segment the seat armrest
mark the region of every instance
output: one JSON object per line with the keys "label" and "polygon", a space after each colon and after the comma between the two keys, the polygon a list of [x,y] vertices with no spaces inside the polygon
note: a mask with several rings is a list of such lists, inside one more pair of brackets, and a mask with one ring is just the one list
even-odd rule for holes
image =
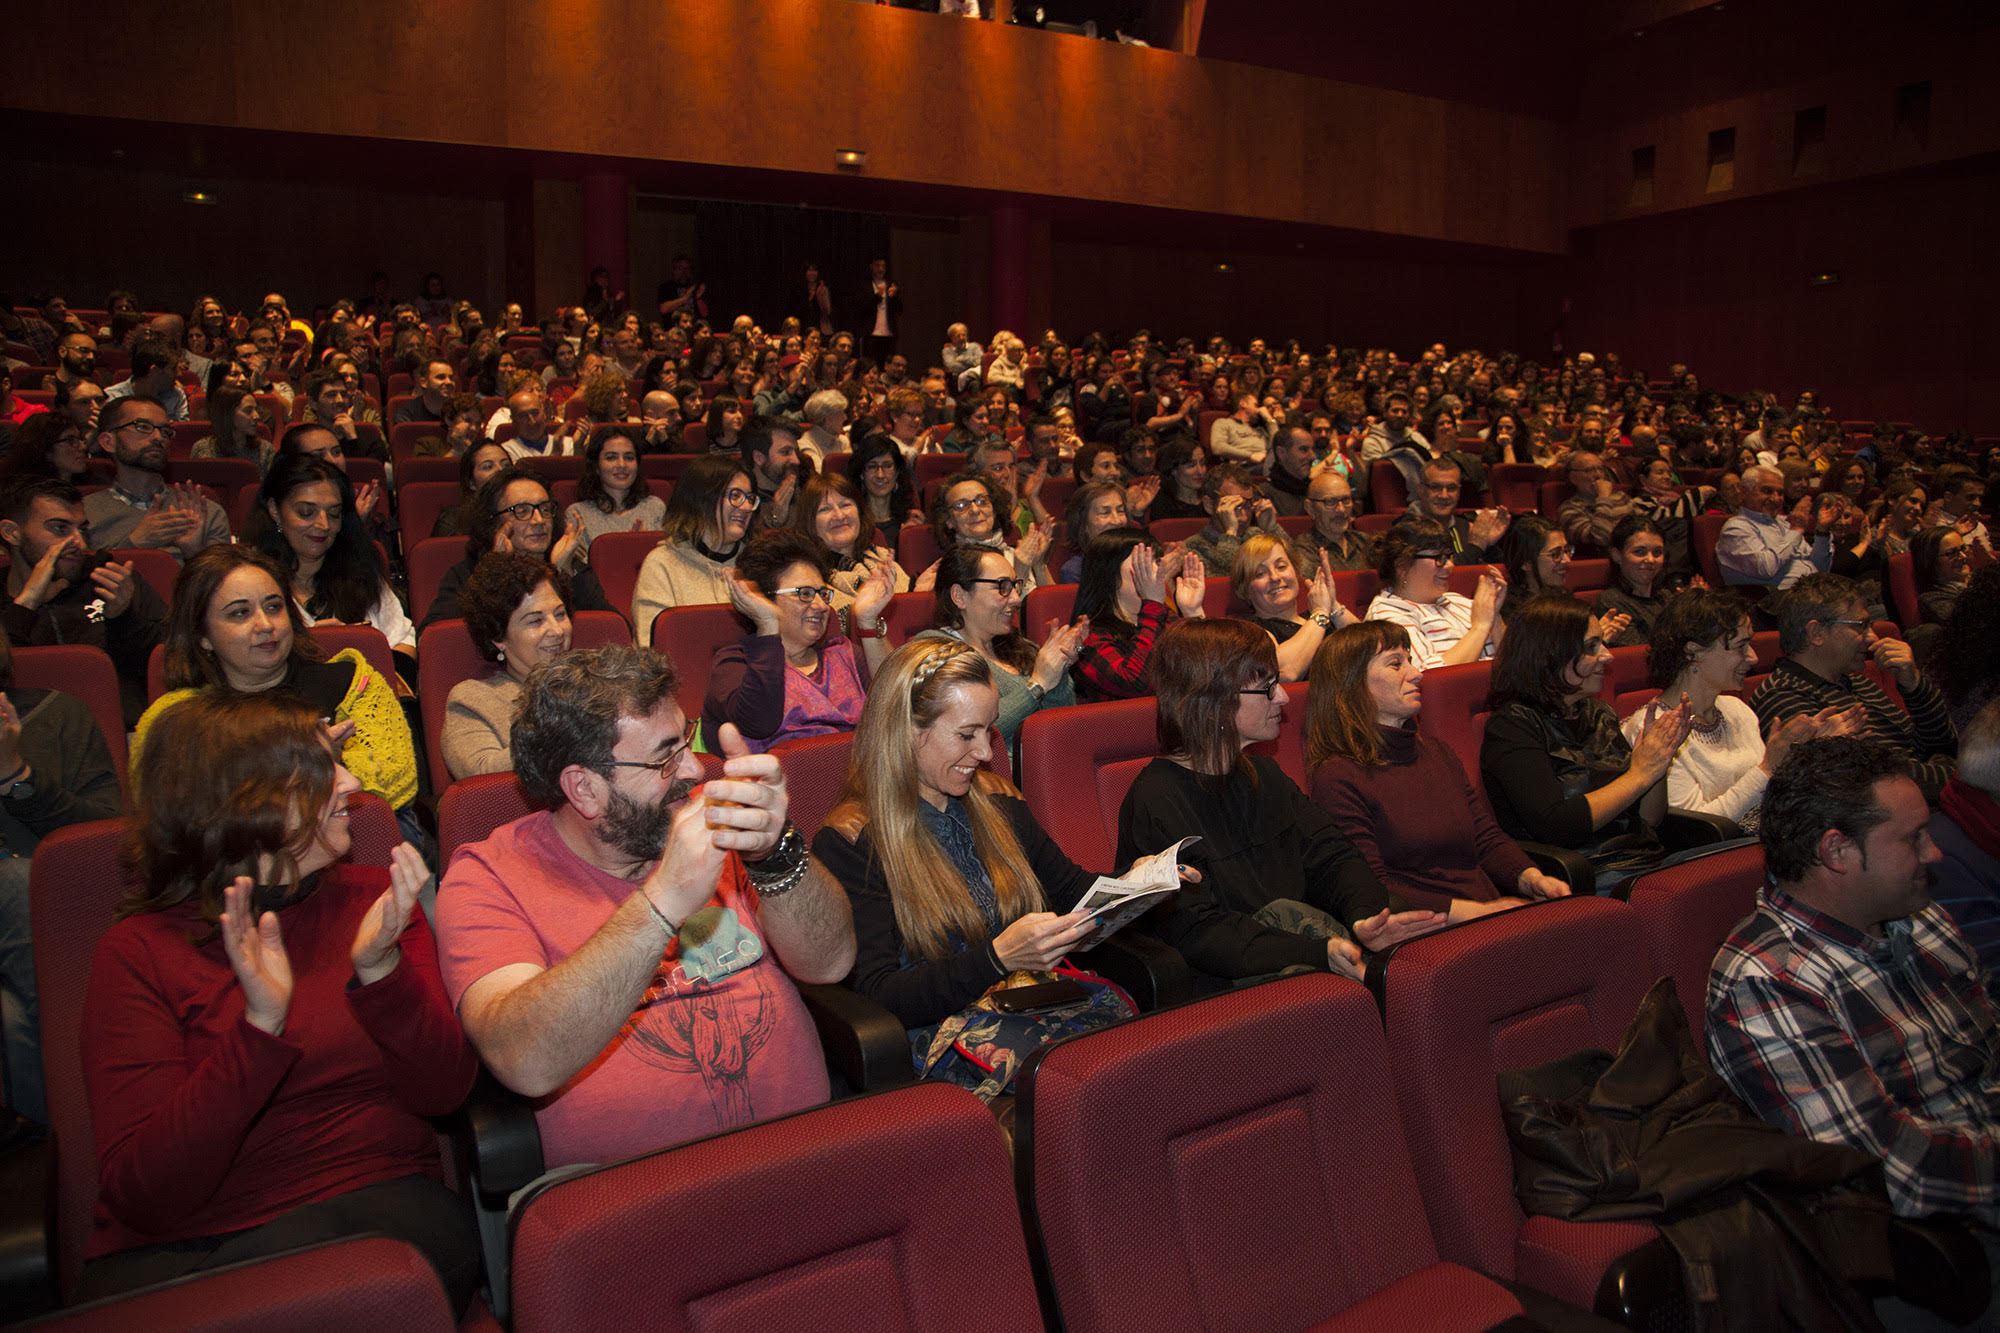
{"label": "seat armrest", "polygon": [[534,1110],[529,1100],[503,1086],[483,1066],[471,1092],[459,1110],[443,1120],[443,1128],[451,1140],[461,1180],[476,1181],[479,1205],[504,1211],[510,1195],[543,1173],[543,1146]]}
{"label": "seat armrest", "polygon": [[1594,1313],[1633,1329],[1691,1328],[1696,1326],[1680,1258],[1662,1236],[1621,1255],[1608,1266],[1600,1281],[1594,1304]]}
{"label": "seat armrest", "polygon": [[1521,841],[1516,844],[1541,871],[1566,881],[1573,895],[1583,896],[1595,893],[1595,870],[1588,858],[1576,850],[1543,843]]}
{"label": "seat armrest", "polygon": [[915,1082],[915,1067],[911,1056],[909,1037],[900,1020],[881,1005],[840,984],[798,984],[798,988],[815,1025],[828,1060],[856,1093]]}
{"label": "seat armrest", "polygon": [[53,1252],[55,1229],[55,1150],[52,1136],[45,1134],[39,1139],[10,1145],[0,1156],[0,1310],[7,1311],[9,1322],[55,1308],[58,1298]]}
{"label": "seat armrest", "polygon": [[1938,1216],[1921,1219],[1895,1218],[1890,1222],[1889,1241],[1895,1276],[1895,1292],[1900,1299],[1930,1311],[1951,1324],[1967,1324],[1984,1311],[1990,1301],[1992,1277],[1984,1248],[1962,1219]]}
{"label": "seat armrest", "polygon": [[1661,841],[1669,852],[1679,852],[1691,848],[1743,839],[1745,834],[1739,825],[1723,816],[1679,808],[1669,808],[1658,830]]}
{"label": "seat armrest", "polygon": [[1079,967],[1103,976],[1124,989],[1141,1012],[1149,1012],[1193,999],[1192,971],[1177,950],[1155,938],[1128,929],[1113,936],[1093,950],[1075,957],[1074,961]]}

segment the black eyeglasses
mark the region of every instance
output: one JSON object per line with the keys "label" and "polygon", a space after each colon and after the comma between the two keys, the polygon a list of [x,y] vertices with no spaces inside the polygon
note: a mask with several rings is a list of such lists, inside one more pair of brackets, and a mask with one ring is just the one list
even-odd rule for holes
{"label": "black eyeglasses", "polygon": [[152,421],[145,419],[137,419],[123,424],[115,429],[119,431],[130,430],[138,432],[144,438],[159,436],[165,437],[173,434],[170,423]]}
{"label": "black eyeglasses", "polygon": [[826,585],[819,586],[798,586],[775,589],[771,595],[773,599],[790,596],[806,607],[816,600],[823,605],[831,605],[833,590]]}
{"label": "black eyeglasses", "polygon": [[1263,685],[1243,688],[1238,691],[1239,695],[1260,695],[1274,702],[1281,687],[1281,682],[1274,679]]}
{"label": "black eyeglasses", "polygon": [[525,522],[537,515],[547,518],[552,518],[557,510],[553,501],[546,500],[541,502],[523,502],[501,508],[495,511],[494,517],[511,516],[514,520]]}
{"label": "black eyeglasses", "polygon": [[682,757],[695,743],[700,725],[699,718],[687,721],[682,740],[662,759],[655,761],[631,761],[611,760],[605,761],[604,768],[632,768],[652,770],[657,776],[668,777],[678,765]]}
{"label": "black eyeglasses", "polygon": [[1010,577],[1000,578],[974,578],[965,580],[965,586],[980,584],[991,584],[1002,598],[1006,597],[1025,586],[1025,580]]}

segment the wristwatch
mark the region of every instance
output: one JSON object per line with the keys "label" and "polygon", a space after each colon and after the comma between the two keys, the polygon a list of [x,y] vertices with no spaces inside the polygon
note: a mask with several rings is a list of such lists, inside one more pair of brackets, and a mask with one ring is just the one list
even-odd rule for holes
{"label": "wristwatch", "polygon": [[767,856],[755,863],[744,862],[744,870],[751,885],[763,899],[773,898],[788,892],[801,882],[810,863],[803,837],[793,823],[788,819],[779,841]]}
{"label": "wristwatch", "polygon": [[887,634],[886,625],[879,617],[872,627],[857,618],[855,622],[855,631],[856,637],[865,639],[874,638],[886,638]]}
{"label": "wristwatch", "polygon": [[0,778],[0,798],[8,799],[31,798],[36,794],[29,773],[30,765],[25,761],[6,778]]}
{"label": "wristwatch", "polygon": [[1314,612],[1309,618],[1325,632],[1331,632],[1335,626],[1335,619],[1329,612]]}
{"label": "wristwatch", "polygon": [[1038,683],[1030,682],[1027,688],[1031,697],[1037,705],[1043,703],[1047,690]]}

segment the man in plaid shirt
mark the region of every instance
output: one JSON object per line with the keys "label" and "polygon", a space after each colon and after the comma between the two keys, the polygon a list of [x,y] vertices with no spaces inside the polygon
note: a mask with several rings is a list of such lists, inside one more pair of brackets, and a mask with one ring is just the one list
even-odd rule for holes
{"label": "man in plaid shirt", "polygon": [[1892,1204],[1900,1216],[1969,1212],[1990,1255],[2000,1258],[1993,1226],[2000,1221],[2000,1021],[1986,989],[1986,974],[1948,914],[1930,899],[1928,867],[1941,857],[1928,835],[1929,810],[1903,756],[1879,741],[1835,737],[1799,744],[1770,781],[1763,799],[1760,832],[1769,878],[1754,913],[1738,925],[1714,961],[1706,993],[1710,1062],[1736,1093],[1766,1120],[1818,1140],[1844,1143],[1882,1158]]}

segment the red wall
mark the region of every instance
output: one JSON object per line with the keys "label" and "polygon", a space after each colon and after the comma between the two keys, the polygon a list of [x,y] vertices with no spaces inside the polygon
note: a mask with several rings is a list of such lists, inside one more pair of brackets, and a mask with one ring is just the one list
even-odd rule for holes
{"label": "red wall", "polygon": [[[1911,419],[1932,430],[1962,429],[2000,435],[2000,377],[1992,369],[2000,350],[2000,259],[1991,243],[1992,219],[2000,212],[2000,156],[1987,156],[1921,172],[1793,191],[1588,229],[1574,234],[1570,344],[1577,348],[1613,351],[1659,376],[1672,361],[1686,360],[1712,388],[1768,387],[1786,398],[1810,386],[1844,418]],[[1815,287],[1807,279],[1820,270],[1838,270],[1839,282]]]}

